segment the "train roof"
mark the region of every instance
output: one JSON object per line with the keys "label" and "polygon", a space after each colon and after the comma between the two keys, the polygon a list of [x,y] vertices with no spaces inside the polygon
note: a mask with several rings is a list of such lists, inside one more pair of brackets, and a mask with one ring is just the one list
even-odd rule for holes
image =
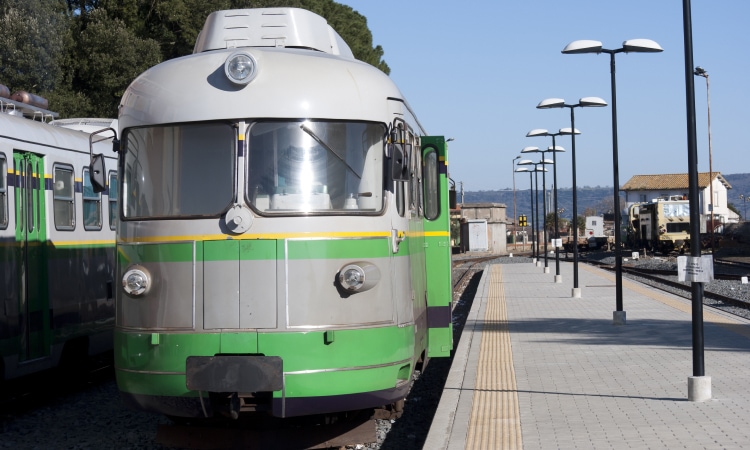
{"label": "train roof", "polygon": [[[66,149],[80,152],[89,153],[89,132],[68,127],[62,127],[43,122],[5,113],[0,113],[0,134],[3,138],[40,144],[50,148]],[[95,141],[96,148],[102,145],[97,151],[102,152],[108,157],[115,156],[111,151],[111,134],[106,137]],[[105,140],[109,143],[96,144],[101,140]],[[109,119],[110,124],[113,119]],[[99,127],[98,129],[107,127]]]}
{"label": "train roof", "polygon": [[35,105],[18,101],[8,98],[4,98],[0,97],[0,112],[7,114],[21,116],[40,121],[46,121],[59,117],[58,113],[45,109]]}
{"label": "train roof", "polygon": [[329,25],[323,17],[306,10],[295,8],[258,8],[254,9],[222,10],[211,13],[208,17],[194,47],[193,53],[232,48],[259,47],[278,47],[311,49],[354,60],[352,52],[341,36]]}
{"label": "train roof", "polygon": [[[321,51],[308,44],[300,47],[280,46],[252,46],[204,51],[167,61],[153,67],[137,77],[124,93],[120,108],[119,125],[123,129],[133,126],[228,119],[257,118],[298,118],[387,122],[393,119],[393,100],[405,103],[403,96],[391,79],[377,68],[342,54],[341,47],[336,51]],[[250,83],[242,85],[234,84],[226,75],[225,64],[230,56],[238,52],[246,53],[254,59],[256,74]],[[199,41],[213,40],[201,35]]]}

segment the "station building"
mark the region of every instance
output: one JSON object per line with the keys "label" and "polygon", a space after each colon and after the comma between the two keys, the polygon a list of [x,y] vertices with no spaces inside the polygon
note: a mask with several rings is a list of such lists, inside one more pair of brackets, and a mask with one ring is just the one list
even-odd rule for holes
{"label": "station building", "polygon": [[[648,202],[658,198],[673,197],[683,197],[688,200],[689,182],[687,173],[673,174],[633,175],[619,190],[625,194],[625,208],[629,209],[632,204]],[[721,228],[720,224],[736,223],[740,220],[738,215],[728,208],[728,190],[733,188],[719,172],[705,173],[698,173],[699,201],[700,215],[705,219],[704,223],[710,222],[711,212],[709,208],[713,207],[714,221],[718,232]],[[710,200],[713,191],[713,201]]]}

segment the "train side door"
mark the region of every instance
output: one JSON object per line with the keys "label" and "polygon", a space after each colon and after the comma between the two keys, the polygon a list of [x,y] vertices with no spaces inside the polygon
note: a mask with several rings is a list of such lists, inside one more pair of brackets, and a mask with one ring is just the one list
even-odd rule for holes
{"label": "train side door", "polygon": [[45,248],[46,234],[44,184],[44,164],[43,156],[26,152],[14,152],[15,204],[15,217],[17,250],[16,267],[16,287],[18,294],[18,332],[20,346],[19,361],[29,360],[49,355],[49,335],[46,331],[49,327],[48,301],[46,293],[46,279]]}
{"label": "train side door", "polygon": [[425,251],[426,261],[427,297],[428,357],[449,357],[452,347],[452,291],[451,268],[450,225],[449,182],[447,171],[447,146],[443,136],[423,136],[421,148],[424,167],[423,176]]}

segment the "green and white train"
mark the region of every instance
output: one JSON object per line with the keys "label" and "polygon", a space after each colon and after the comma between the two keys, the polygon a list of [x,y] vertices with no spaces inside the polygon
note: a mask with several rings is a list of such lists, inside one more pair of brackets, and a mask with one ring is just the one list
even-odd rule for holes
{"label": "green and white train", "polygon": [[115,306],[113,292],[115,248],[116,199],[109,196],[108,183],[116,187],[116,173],[102,174],[105,192],[95,193],[89,178],[90,138],[94,136],[93,148],[102,151],[111,147],[113,131],[91,135],[90,131],[109,128],[113,120],[89,119],[46,122],[56,113],[0,95],[0,381],[24,376],[63,364],[73,368],[92,355],[112,350]]}
{"label": "green and white train", "polygon": [[343,39],[319,16],[298,8],[217,11],[209,16],[191,55],[164,62],[139,75],[124,93],[119,114],[120,221],[117,226],[117,270],[115,359],[117,384],[127,405],[175,417],[241,416],[255,411],[282,417],[332,413],[388,405],[403,401],[415,371],[431,357],[449,357],[452,348],[450,243],[446,142],[442,136],[427,136],[403,96],[388,76],[355,58]]}

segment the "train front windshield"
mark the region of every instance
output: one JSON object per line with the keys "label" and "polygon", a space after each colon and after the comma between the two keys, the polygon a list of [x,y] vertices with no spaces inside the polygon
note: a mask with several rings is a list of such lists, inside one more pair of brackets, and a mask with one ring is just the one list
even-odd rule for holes
{"label": "train front windshield", "polygon": [[[259,214],[379,214],[383,208],[383,153],[386,130],[383,124],[362,122],[310,121],[258,121],[250,124],[245,139],[247,151],[245,201]],[[203,123],[128,129],[124,136],[123,187],[123,214],[126,219],[141,219],[219,216],[233,204],[238,167],[235,128],[229,123]]]}
{"label": "train front windshield", "polygon": [[248,162],[247,200],[260,214],[331,213],[379,213],[383,207],[383,140],[386,130],[382,124],[358,122],[308,121],[272,122],[253,123],[247,132]]}

